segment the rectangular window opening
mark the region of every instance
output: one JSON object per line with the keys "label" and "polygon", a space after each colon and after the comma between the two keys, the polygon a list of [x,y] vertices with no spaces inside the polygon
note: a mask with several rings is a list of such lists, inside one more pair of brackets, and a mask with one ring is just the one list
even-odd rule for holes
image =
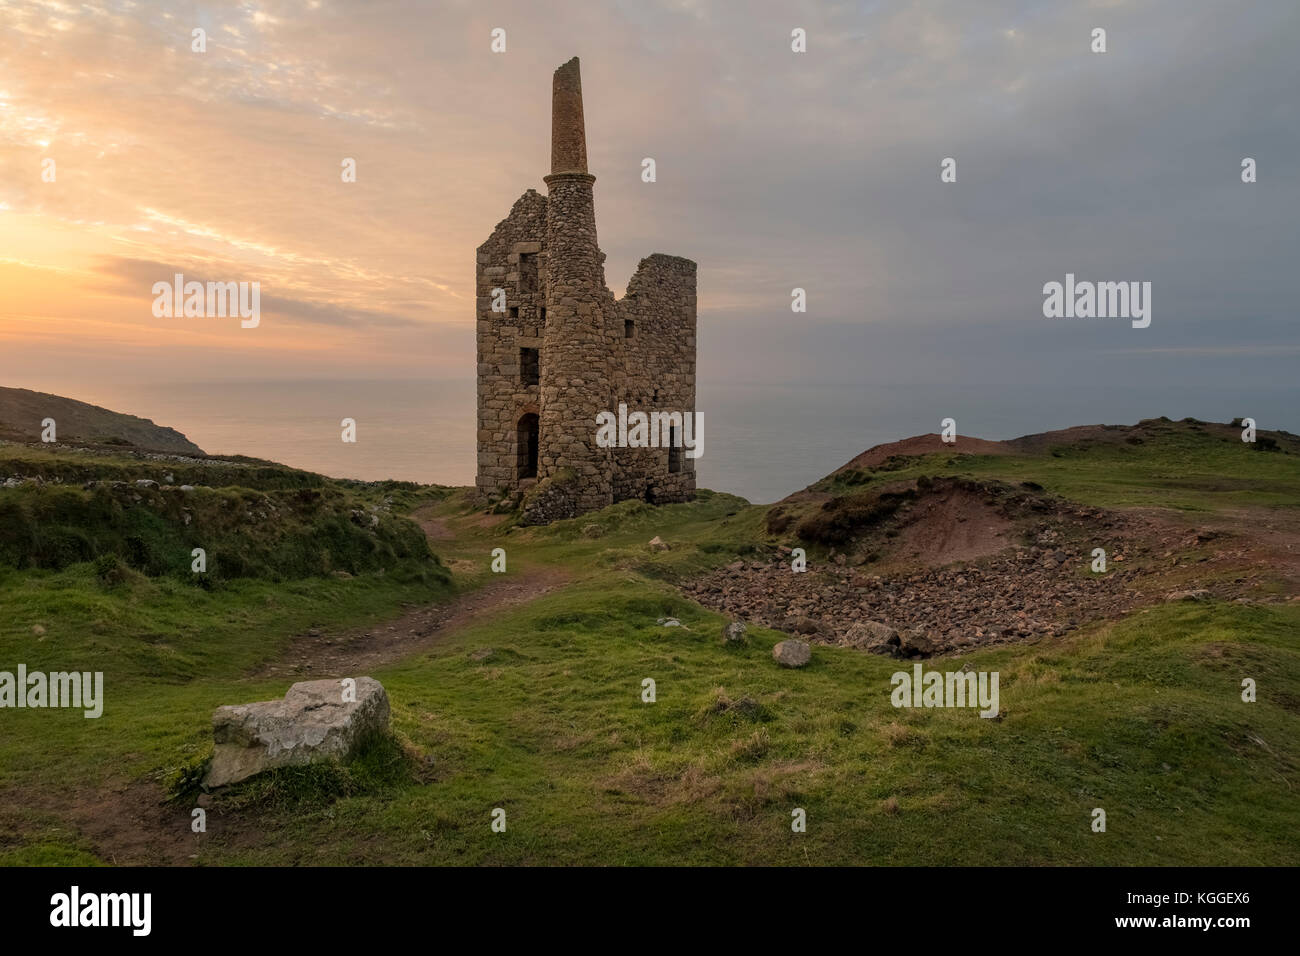
{"label": "rectangular window opening", "polygon": [[539,350],[534,348],[520,348],[520,374],[521,384],[525,386],[534,385],[539,385],[540,373]]}
{"label": "rectangular window opening", "polygon": [[677,473],[681,472],[682,458],[681,437],[677,426],[670,426],[670,443],[668,451],[668,469],[669,473]]}
{"label": "rectangular window opening", "polygon": [[532,253],[521,253],[519,259],[519,290],[521,294],[532,294],[537,291],[538,277],[538,264],[537,255]]}
{"label": "rectangular window opening", "polygon": [[630,339],[634,338],[635,332],[635,322],[631,318],[624,321],[624,339]]}

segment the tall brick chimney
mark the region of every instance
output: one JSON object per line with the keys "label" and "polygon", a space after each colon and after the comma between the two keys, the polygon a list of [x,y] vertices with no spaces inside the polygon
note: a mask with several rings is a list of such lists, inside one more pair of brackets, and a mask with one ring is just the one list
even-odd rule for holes
{"label": "tall brick chimney", "polygon": [[579,63],[578,57],[574,57],[555,71],[553,79],[553,113],[551,174],[587,171],[585,132]]}

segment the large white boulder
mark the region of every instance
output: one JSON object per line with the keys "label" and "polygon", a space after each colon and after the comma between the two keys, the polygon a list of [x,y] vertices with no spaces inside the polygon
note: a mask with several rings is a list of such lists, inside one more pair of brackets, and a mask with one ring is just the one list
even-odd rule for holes
{"label": "large white boulder", "polygon": [[209,788],[234,783],[275,767],[304,764],[333,757],[346,758],[366,736],[387,731],[390,712],[388,697],[382,685],[371,677],[359,677],[352,689],[350,680],[322,680],[294,683],[283,699],[219,707],[212,716],[215,746],[212,762],[204,784]]}

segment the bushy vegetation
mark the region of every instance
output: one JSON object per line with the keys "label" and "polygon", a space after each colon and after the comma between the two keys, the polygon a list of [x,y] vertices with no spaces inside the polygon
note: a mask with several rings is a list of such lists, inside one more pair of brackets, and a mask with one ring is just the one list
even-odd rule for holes
{"label": "bushy vegetation", "polygon": [[[411,501],[417,486],[406,483],[375,485],[334,481],[303,472],[271,466],[203,471],[200,476],[210,482],[225,477],[237,482],[226,486],[198,485],[182,492],[179,480],[164,484],[155,479],[94,478],[79,487],[47,477],[66,469],[43,459],[37,472],[46,472],[47,483],[28,482],[0,493],[0,566],[57,571],[84,562],[96,562],[97,574],[107,583],[116,583],[118,564],[149,577],[172,577],[210,588],[240,577],[282,581],[342,572],[354,575],[377,570],[447,578],[418,525],[396,511],[396,498]],[[206,573],[196,574],[191,571],[194,548],[206,552]],[[141,464],[107,468],[111,475],[136,473]],[[30,463],[11,459],[4,465],[23,475]],[[171,468],[149,468],[171,478]],[[75,471],[89,466],[78,460]]]}
{"label": "bushy vegetation", "polygon": [[825,502],[817,511],[800,521],[796,527],[796,534],[802,541],[825,546],[842,545],[876,527],[894,515],[903,504],[915,497],[915,491],[907,489],[895,491],[884,491],[836,497]]}

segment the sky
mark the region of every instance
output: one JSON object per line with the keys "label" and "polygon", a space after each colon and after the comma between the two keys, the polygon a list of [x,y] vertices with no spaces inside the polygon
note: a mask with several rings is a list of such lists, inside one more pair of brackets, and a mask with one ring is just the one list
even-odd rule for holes
{"label": "sky", "polygon": [[[629,0],[610,2],[95,2],[3,0],[0,24],[0,382],[76,396],[93,383],[468,377],[474,374],[474,249],[548,170],[551,72],[574,54],[581,58],[589,157],[608,284],[620,296],[640,257],[662,251],[699,262],[699,378],[714,382],[1034,385],[1073,390],[1199,382],[1207,389],[1295,388],[1300,357],[1296,276],[1300,255],[1300,5],[1291,0],[1106,0],[1102,2],[732,2]],[[263,318],[255,330],[223,318],[154,318],[152,284],[179,272],[188,278],[260,282]],[[1150,281],[1153,321],[1045,318],[1043,286],[1070,273],[1090,281]],[[1242,158],[1257,161],[1257,183],[1241,182]],[[956,182],[940,182],[940,162],[956,159]],[[791,312],[793,288],[806,289],[807,312]],[[343,159],[356,159],[357,182],[342,182]],[[793,29],[806,30],[807,52],[791,51]],[[191,50],[193,29],[206,30],[206,53]],[[643,158],[656,160],[656,182],[641,180]],[[1106,29],[1106,53],[1091,51],[1096,27]],[[491,51],[493,29],[505,29],[506,52]]]}

